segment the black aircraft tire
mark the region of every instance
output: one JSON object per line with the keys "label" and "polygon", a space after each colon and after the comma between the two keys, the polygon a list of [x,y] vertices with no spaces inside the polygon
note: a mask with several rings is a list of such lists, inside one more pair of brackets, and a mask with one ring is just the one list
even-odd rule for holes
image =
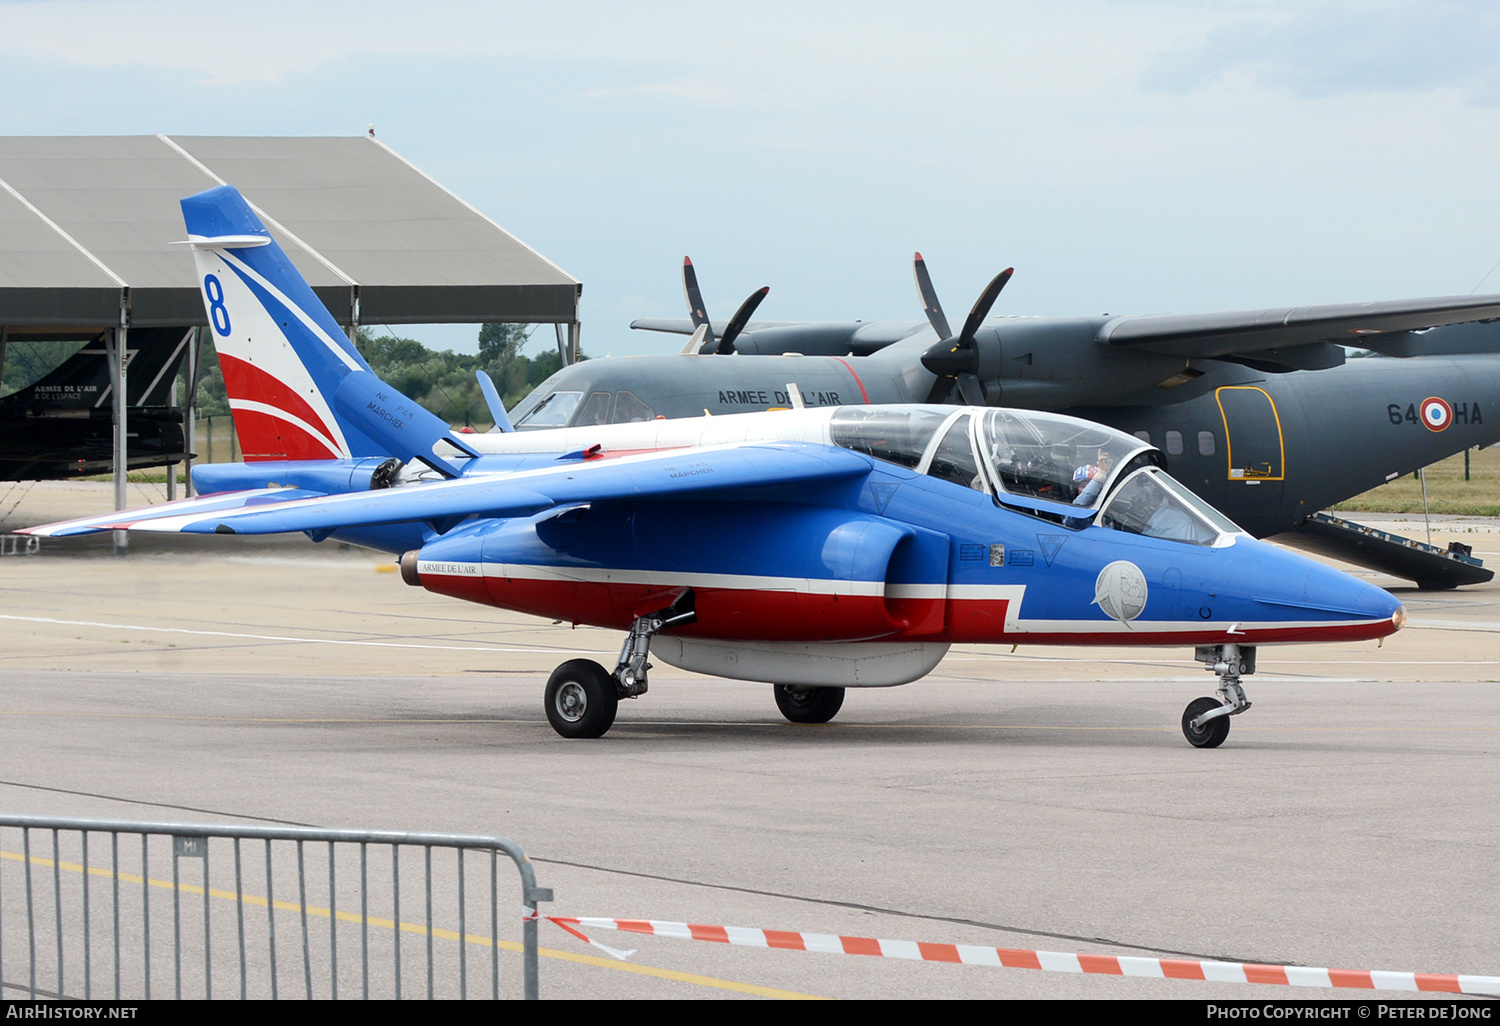
{"label": "black aircraft tire", "polygon": [[796,723],[819,724],[829,722],[841,708],[846,690],[842,687],[797,687],[782,685],[774,685],[774,696],[778,708],[787,720]]}
{"label": "black aircraft tire", "polygon": [[1193,701],[1186,707],[1182,719],[1182,730],[1189,743],[1198,748],[1216,748],[1227,738],[1230,727],[1229,717],[1225,716],[1215,718],[1195,730],[1190,723],[1199,716],[1220,707],[1223,703],[1214,698],[1203,697]]}
{"label": "black aircraft tire", "polygon": [[618,707],[618,689],[611,675],[595,661],[578,659],[561,664],[550,676],[545,691],[545,709],[548,720],[555,731],[564,738],[588,739],[601,737],[609,730],[615,720]]}

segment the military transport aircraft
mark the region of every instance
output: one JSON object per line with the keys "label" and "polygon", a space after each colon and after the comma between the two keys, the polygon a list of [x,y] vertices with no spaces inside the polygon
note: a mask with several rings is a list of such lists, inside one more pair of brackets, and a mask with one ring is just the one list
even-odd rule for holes
{"label": "military transport aircraft", "polygon": [[[104,338],[93,336],[66,360],[28,386],[0,398],[0,480],[46,480],[106,473],[113,468],[113,419],[111,372]],[[172,401],[172,388],[187,351],[190,333],[181,328],[133,328],[127,344],[127,390],[128,468],[132,470],[170,465],[186,459],[182,409]],[[7,331],[5,341],[12,345],[28,340],[28,333]],[[33,333],[48,342],[59,341],[55,329],[39,329]],[[5,350],[0,346],[0,367],[4,364]]]}
{"label": "military transport aircraft", "polygon": [[[804,324],[749,321],[713,346],[690,344],[684,355],[594,359],[563,368],[510,413],[519,429],[741,412],[790,405],[785,382],[795,381],[809,406],[918,402],[1018,407],[1065,412],[1133,433],[1163,449],[1175,477],[1257,537],[1274,536],[1437,588],[1486,581],[1494,575],[1470,557],[1387,537],[1317,515],[1329,506],[1450,455],[1500,440],[1500,324],[1475,322],[1500,316],[1500,295],[1181,316],[1008,317],[985,321],[1010,271],[990,282],[957,335],[950,329],[919,253],[914,266],[927,321]],[[667,331],[705,330],[695,275],[688,290],[695,312],[692,321],[639,320],[632,326]],[[1345,344],[1379,352],[1366,358],[1346,359]]]}
{"label": "military transport aircraft", "polygon": [[826,722],[839,710],[847,687],[886,687],[920,679],[957,643],[1187,645],[1219,681],[1219,697],[1195,699],[1182,714],[1183,734],[1197,747],[1222,744],[1232,716],[1249,708],[1241,678],[1254,670],[1258,644],[1380,638],[1402,627],[1405,609],[1386,592],[1298,555],[1255,541],[1167,475],[1161,451],[1130,434],[1054,413],[919,405],[807,409],[788,385],[794,410],[463,437],[373,374],[237,191],[224,185],[181,201],[202,289],[248,462],[194,468],[202,498],[31,529],[52,537],[115,529],[227,535],[301,531],[397,552],[406,581],[443,595],[628,632],[614,671],[587,660],[568,660],[552,674],[545,691],[546,717],[564,737],[598,737],[610,729],[620,699],[645,693],[649,654],[693,671],[772,684],[780,711],[795,722]]}

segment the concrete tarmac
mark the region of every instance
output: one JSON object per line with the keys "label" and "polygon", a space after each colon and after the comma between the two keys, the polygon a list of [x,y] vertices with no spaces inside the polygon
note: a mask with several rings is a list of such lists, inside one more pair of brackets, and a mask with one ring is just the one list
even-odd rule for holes
{"label": "concrete tarmac", "polygon": [[[1184,705],[1215,686],[1186,650],[957,647],[929,679],[901,688],[851,692],[835,722],[812,728],[783,722],[765,685],[720,681],[657,666],[648,696],[622,704],[616,727],[599,742],[562,741],[545,723],[540,693],[554,665],[581,655],[612,665],[622,637],[459,603],[405,586],[384,556],[303,542],[261,545],[216,538],[189,551],[134,551],[126,557],[50,541],[37,556],[0,557],[0,812],[501,834],[521,843],[556,896],[551,914],[649,919],[1053,951],[1498,975],[1500,771],[1500,585],[1426,594],[1382,578],[1409,606],[1410,626],[1383,644],[1265,647],[1246,689],[1254,703],[1217,751],[1191,749],[1178,727]],[[749,948],[599,933],[599,941],[638,952],[619,963],[542,923],[543,997],[837,997],[1250,998],[1360,997],[1359,992],[1060,974]],[[1462,539],[1491,565],[1500,564],[1500,533],[1491,521],[1446,521],[1434,540]],[[501,974],[519,974],[517,956],[505,952]]]}

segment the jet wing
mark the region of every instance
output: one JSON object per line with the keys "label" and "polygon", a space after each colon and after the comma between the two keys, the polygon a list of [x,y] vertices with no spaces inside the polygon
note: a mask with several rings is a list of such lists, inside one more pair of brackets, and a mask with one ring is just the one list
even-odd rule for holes
{"label": "jet wing", "polygon": [[254,495],[274,495],[272,506],[251,501],[246,491],[141,511],[130,511],[31,529],[27,533],[55,536],[113,529],[200,534],[268,534],[304,531],[319,534],[344,528],[422,521],[444,530],[469,517],[527,516],[558,506],[588,502],[675,498],[732,499],[749,493],[857,479],[870,472],[869,459],[831,446],[790,443],[673,450],[627,457],[560,460],[555,466],[503,474],[467,476],[434,483],[337,495],[303,494],[279,498],[295,490],[259,491]]}
{"label": "jet wing", "polygon": [[1110,319],[1099,329],[1097,340],[1105,344],[1193,358],[1213,358],[1248,355],[1267,350],[1327,343],[1379,349],[1379,335],[1496,318],[1500,318],[1500,295],[1433,298],[1204,314],[1127,316]]}
{"label": "jet wing", "polygon": [[147,530],[146,525],[154,521],[202,515],[217,515],[239,510],[260,508],[268,505],[323,497],[325,493],[295,488],[265,488],[219,493],[203,497],[173,501],[135,510],[114,512],[29,528],[19,529],[17,533],[48,537],[67,537],[120,529]]}

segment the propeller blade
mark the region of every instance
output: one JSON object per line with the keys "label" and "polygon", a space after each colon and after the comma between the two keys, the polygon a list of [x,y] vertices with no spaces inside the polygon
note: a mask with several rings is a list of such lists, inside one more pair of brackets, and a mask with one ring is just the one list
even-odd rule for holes
{"label": "propeller blade", "polygon": [[707,339],[711,343],[715,341],[713,331],[707,315],[705,306],[690,257],[685,256],[683,267],[683,282],[691,320],[695,328],[708,325]]}
{"label": "propeller blade", "polygon": [[754,312],[769,292],[769,287],[765,286],[751,294],[740,307],[731,320],[718,344],[717,352],[722,355],[734,354],[734,341],[744,329]]}
{"label": "propeller blade", "polygon": [[926,404],[945,404],[950,403],[955,381],[953,377],[938,375],[935,380],[925,400]]}
{"label": "propeller blade", "polygon": [[987,403],[980,380],[975,374],[969,372],[959,373],[956,379],[957,388],[966,405],[979,406],[985,406]]}
{"label": "propeller blade", "polygon": [[1004,287],[1014,273],[1013,267],[1003,271],[993,279],[981,294],[971,310],[959,339],[960,345],[971,344],[975,334]]}
{"label": "propeller blade", "polygon": [[922,255],[918,251],[914,256],[914,269],[917,285],[927,318],[941,340],[951,337],[951,330],[938,300]]}

